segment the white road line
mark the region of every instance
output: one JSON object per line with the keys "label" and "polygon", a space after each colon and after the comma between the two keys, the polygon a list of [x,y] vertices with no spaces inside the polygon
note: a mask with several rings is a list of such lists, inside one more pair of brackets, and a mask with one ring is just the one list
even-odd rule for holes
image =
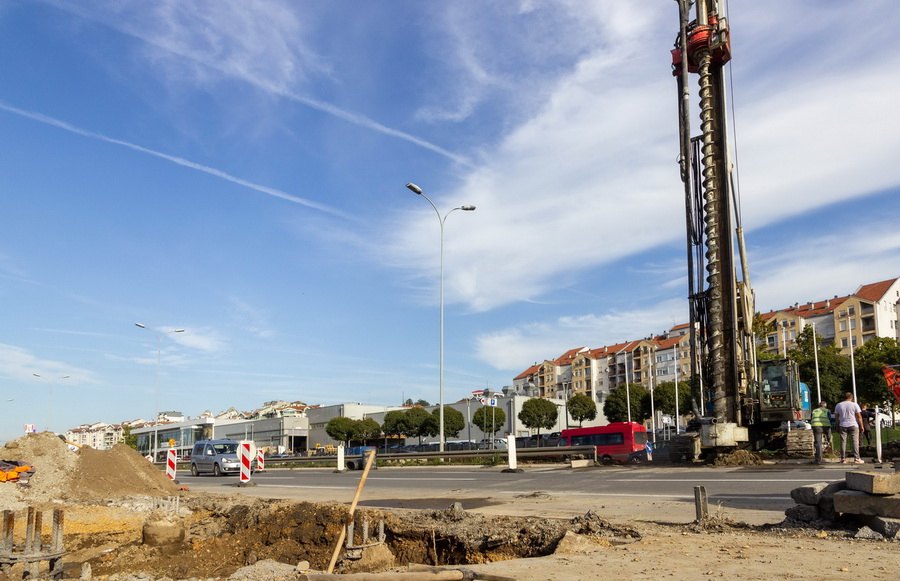
{"label": "white road line", "polygon": [[816,478],[802,479],[719,479],[695,478],[693,479],[608,479],[607,482],[627,482],[631,483],[646,482],[682,482],[686,483],[697,482],[714,482],[737,483],[772,482],[807,482],[816,481]]}
{"label": "white road line", "polygon": [[[693,494],[689,495],[667,494],[638,494],[616,493],[600,493],[578,492],[566,491],[564,495],[581,496],[618,497],[649,498],[684,499],[694,500]],[[751,496],[747,495],[739,496],[715,494],[711,494],[709,498],[752,500],[782,500],[789,499],[791,495],[777,496]],[[502,491],[501,494],[513,494],[524,495],[531,494],[535,491]]]}

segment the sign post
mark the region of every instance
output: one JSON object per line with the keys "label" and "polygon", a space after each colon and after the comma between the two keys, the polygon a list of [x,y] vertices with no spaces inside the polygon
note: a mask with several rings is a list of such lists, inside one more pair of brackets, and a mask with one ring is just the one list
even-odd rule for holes
{"label": "sign post", "polygon": [[251,479],[251,470],[252,456],[253,458],[251,447],[252,442],[248,441],[241,441],[239,445],[240,475],[240,483],[248,483]]}

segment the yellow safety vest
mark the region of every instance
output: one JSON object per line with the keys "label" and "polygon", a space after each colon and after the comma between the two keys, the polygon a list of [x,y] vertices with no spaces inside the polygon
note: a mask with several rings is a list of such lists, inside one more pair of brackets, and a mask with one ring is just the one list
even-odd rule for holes
{"label": "yellow safety vest", "polygon": [[830,427],[831,425],[827,408],[819,407],[812,411],[810,423],[811,427]]}

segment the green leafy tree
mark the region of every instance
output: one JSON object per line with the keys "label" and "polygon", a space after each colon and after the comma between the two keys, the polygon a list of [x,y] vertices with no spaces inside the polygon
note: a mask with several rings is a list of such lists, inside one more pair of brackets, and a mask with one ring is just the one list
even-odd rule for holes
{"label": "green leafy tree", "polygon": [[769,352],[767,349],[767,336],[777,331],[775,330],[774,321],[766,321],[758,311],[754,315],[752,327],[752,331],[756,339],[756,354],[758,360],[766,360],[779,358],[780,354]]}
{"label": "green leafy tree", "polygon": [[495,406],[482,406],[476,410],[472,417],[472,423],[478,427],[482,432],[493,435],[505,425],[506,421],[506,414],[503,410]]}
{"label": "green leafy tree", "polygon": [[[843,356],[835,345],[823,345],[823,338],[816,333],[814,340],[812,327],[808,326],[798,335],[795,347],[788,352],[789,357],[797,362],[801,381],[809,387],[812,399],[817,398],[816,374],[818,366],[819,383],[821,391],[821,398],[827,402],[832,409],[834,405],[844,399],[843,394],[850,390],[851,363],[848,357]],[[814,406],[819,402],[812,402]]]}
{"label": "green leafy tree", "polygon": [[[661,382],[654,389],[654,405],[656,410],[665,414],[674,416],[676,412],[675,407],[676,396],[675,381],[669,382]],[[682,415],[690,413],[692,404],[691,399],[691,387],[689,382],[678,382],[678,412]],[[643,403],[642,412],[649,416],[650,409],[649,392]]]}
{"label": "green leafy tree", "polygon": [[[456,438],[465,426],[465,420],[463,414],[457,410],[448,406],[444,406],[444,439]],[[437,435],[440,431],[439,427],[440,423],[439,412],[440,408],[435,408],[431,414],[433,423],[434,431],[433,435]]]}
{"label": "green leafy tree", "polygon": [[406,435],[410,437],[414,437],[418,438],[420,445],[422,442],[422,437],[436,435],[438,430],[429,423],[430,414],[421,407],[414,407],[404,411],[404,421],[406,429]]}
{"label": "green leafy tree", "polygon": [[[626,389],[625,385],[621,385],[612,390],[604,403],[604,414],[610,422],[624,422],[628,421],[628,408],[626,396]],[[643,403],[644,399],[649,397],[648,391],[645,387],[635,384],[628,384],[627,390],[630,394],[632,421],[641,422],[646,416],[643,415]]]}
{"label": "green leafy tree", "polygon": [[375,439],[381,436],[382,430],[381,426],[373,418],[364,418],[366,419],[356,420],[356,424],[354,428],[354,438],[360,440],[364,444],[369,440]]}
{"label": "green leafy tree", "polygon": [[893,407],[896,401],[890,391],[882,371],[883,365],[895,365],[900,364],[900,342],[894,339],[879,337],[867,342],[854,351],[856,372],[857,390],[860,402],[881,407]]}
{"label": "green leafy tree", "polygon": [[524,403],[521,410],[516,417],[528,428],[537,430],[537,435],[540,436],[540,429],[550,429],[555,426],[559,413],[557,406],[549,400],[542,398],[531,398]]}
{"label": "green leafy tree", "polygon": [[134,433],[133,435],[131,426],[123,426],[122,438],[121,442],[130,447],[137,450],[137,437]]}
{"label": "green leafy tree", "polygon": [[383,419],[382,430],[384,434],[392,436],[401,437],[406,434],[405,416],[405,412],[398,410],[393,410],[386,413]]}
{"label": "green leafy tree", "polygon": [[580,428],[584,421],[594,420],[597,416],[598,411],[596,404],[593,399],[583,394],[576,394],[567,401],[566,405],[568,413],[573,419],[579,423]]}
{"label": "green leafy tree", "polygon": [[342,442],[348,445],[350,440],[355,437],[357,425],[357,421],[344,417],[335,417],[328,422],[325,429],[329,437],[336,441]]}

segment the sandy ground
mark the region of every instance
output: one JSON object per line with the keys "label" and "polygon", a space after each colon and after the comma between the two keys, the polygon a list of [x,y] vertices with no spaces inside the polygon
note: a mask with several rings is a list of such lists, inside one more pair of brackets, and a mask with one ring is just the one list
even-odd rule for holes
{"label": "sandy ground", "polygon": [[[496,521],[518,517],[515,526],[540,529],[542,519],[571,519],[592,511],[615,528],[637,531],[634,538],[585,536],[563,541],[555,554],[539,558],[503,560],[464,567],[524,581],[552,580],[623,579],[729,577],[747,579],[897,579],[900,572],[900,541],[854,540],[855,530],[836,528],[821,530],[774,526],[784,520],[783,509],[744,511],[727,509],[701,525],[693,523],[693,505],[682,502],[631,500],[625,497],[606,501],[556,495],[497,496],[466,512],[487,515]],[[105,453],[86,450],[73,456],[56,438],[37,434],[2,450],[5,455],[32,459],[38,468],[29,488],[0,488],[0,509],[19,510],[25,506],[67,506],[66,527],[71,576],[77,577],[81,561],[90,560],[97,566],[95,578],[110,573],[149,571],[142,579],[164,578],[160,564],[178,555],[186,566],[169,570],[169,578],[228,576],[224,567],[214,574],[196,575],[186,565],[204,559],[225,562],[230,555],[246,555],[291,539],[320,537],[327,542],[341,526],[339,504],[297,511],[292,504],[273,504],[269,500],[245,510],[246,497],[217,497],[239,509],[226,513],[213,502],[205,513],[233,526],[232,530],[208,530],[209,526],[224,526],[201,516],[201,510],[184,519],[189,535],[177,550],[149,549],[141,545],[141,526],[150,514],[145,504],[128,504],[136,494],[159,498],[180,495],[186,503],[210,496],[181,490],[129,449],[121,448]],[[316,492],[307,491],[305,501],[349,504],[349,498],[311,496]],[[293,547],[281,560],[293,564],[304,556]],[[270,518],[267,540],[259,529]],[[107,479],[88,476],[113,473],[120,477]],[[472,537],[483,533],[482,528],[472,527]],[[101,571],[104,563],[110,565],[110,571]],[[271,488],[265,495],[278,495]]]}

